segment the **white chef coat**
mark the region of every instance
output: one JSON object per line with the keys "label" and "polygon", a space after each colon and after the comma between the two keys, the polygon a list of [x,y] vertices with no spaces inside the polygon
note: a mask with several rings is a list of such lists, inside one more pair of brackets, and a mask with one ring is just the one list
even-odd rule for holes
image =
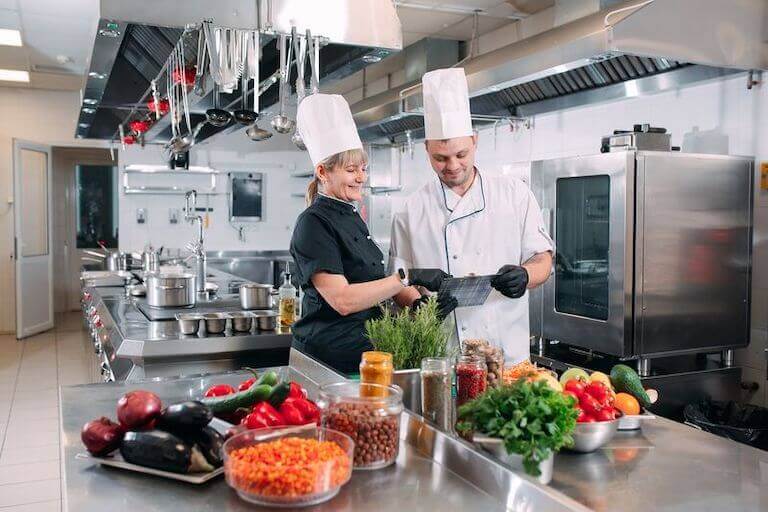
{"label": "white chef coat", "polygon": [[[527,185],[519,179],[505,176],[484,176],[478,171],[473,184],[462,198],[435,179],[407,199],[403,211],[394,214],[390,250],[390,268],[439,268],[457,277],[494,274],[505,264],[521,265],[535,254],[554,250],[554,245],[546,230],[538,203]],[[503,347],[506,361],[517,363],[529,357],[529,321],[528,292],[521,299],[510,299],[493,290],[483,306],[457,308],[455,314],[457,339],[484,339],[494,345]]]}

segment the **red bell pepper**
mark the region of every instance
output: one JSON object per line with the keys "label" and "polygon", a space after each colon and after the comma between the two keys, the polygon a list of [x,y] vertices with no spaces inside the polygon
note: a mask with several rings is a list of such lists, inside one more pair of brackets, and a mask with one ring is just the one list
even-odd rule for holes
{"label": "red bell pepper", "polygon": [[276,409],[266,401],[256,403],[252,410],[253,412],[261,415],[270,427],[286,425],[286,421]]}
{"label": "red bell pepper", "polygon": [[307,397],[307,392],[297,383],[292,381],[290,384],[290,389],[288,395],[289,398],[303,399]]}
{"label": "red bell pepper", "polygon": [[243,419],[241,424],[245,425],[249,429],[256,429],[267,428],[270,426],[267,421],[265,417],[261,414],[256,412],[252,412],[247,416]]}
{"label": "red bell pepper", "polygon": [[304,420],[304,424],[314,422],[318,422],[320,418],[320,412],[318,408],[314,403],[307,399],[303,398],[295,399],[297,398],[289,398],[285,400],[299,410]]}
{"label": "red bell pepper", "polygon": [[223,396],[235,393],[235,389],[231,385],[225,384],[221,384],[212,386],[206,391],[204,395],[206,398],[219,396]]}
{"label": "red bell pepper", "polygon": [[238,391],[244,391],[248,389],[256,382],[256,378],[250,378],[240,383],[238,387]]}
{"label": "red bell pepper", "polygon": [[303,425],[307,423],[301,412],[297,407],[295,403],[296,399],[291,399],[289,398],[280,405],[279,410],[280,413],[288,425]]}

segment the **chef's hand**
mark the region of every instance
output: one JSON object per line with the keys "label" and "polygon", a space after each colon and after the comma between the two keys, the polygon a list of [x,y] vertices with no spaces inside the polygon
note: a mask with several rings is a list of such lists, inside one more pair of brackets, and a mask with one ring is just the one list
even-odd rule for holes
{"label": "chef's hand", "polygon": [[[440,321],[442,321],[458,307],[458,301],[454,296],[443,293],[438,293],[437,298],[437,316]],[[423,296],[414,301],[411,306],[412,310],[416,310],[428,302],[430,296]]]}
{"label": "chef's hand", "polygon": [[416,286],[421,286],[432,292],[437,292],[445,279],[452,277],[452,276],[439,269],[408,269],[408,277],[411,285]]}
{"label": "chef's hand", "polygon": [[524,267],[515,265],[504,265],[491,280],[491,286],[505,296],[511,298],[516,299],[522,297],[526,291],[529,279],[528,272]]}

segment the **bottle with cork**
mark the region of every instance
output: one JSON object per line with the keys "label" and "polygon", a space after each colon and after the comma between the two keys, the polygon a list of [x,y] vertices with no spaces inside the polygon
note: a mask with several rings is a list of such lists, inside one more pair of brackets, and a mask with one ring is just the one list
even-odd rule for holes
{"label": "bottle with cork", "polygon": [[291,282],[290,263],[286,261],[286,267],[283,284],[278,288],[279,306],[280,327],[291,327],[296,319],[296,289]]}

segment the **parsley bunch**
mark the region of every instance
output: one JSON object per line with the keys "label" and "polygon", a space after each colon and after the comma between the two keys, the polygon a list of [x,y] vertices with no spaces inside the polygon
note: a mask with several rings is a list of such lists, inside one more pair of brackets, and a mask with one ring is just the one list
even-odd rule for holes
{"label": "parsley bunch", "polygon": [[527,473],[536,476],[540,474],[539,463],[564,446],[570,446],[573,442],[572,434],[576,425],[577,412],[573,405],[572,398],[552,389],[543,381],[530,382],[524,379],[520,379],[509,385],[491,389],[476,399],[459,407],[457,430],[464,435],[475,432],[503,439],[507,452],[522,455],[524,468]]}

